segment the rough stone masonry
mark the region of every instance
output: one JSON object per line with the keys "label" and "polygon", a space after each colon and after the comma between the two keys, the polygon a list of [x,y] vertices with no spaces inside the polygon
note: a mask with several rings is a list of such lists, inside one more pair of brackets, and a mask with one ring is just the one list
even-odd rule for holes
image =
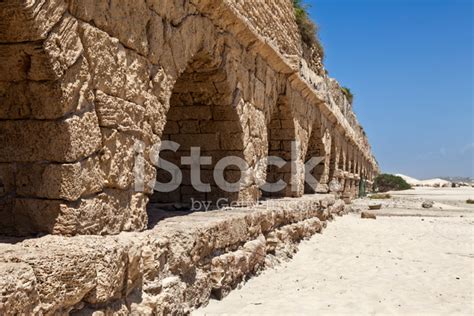
{"label": "rough stone masonry", "polygon": [[[46,314],[97,311],[104,313],[140,314],[183,313],[206,302],[210,296],[221,297],[236,284],[268,262],[268,258],[320,229],[331,214],[345,211],[339,197],[348,201],[357,195],[361,180],[369,186],[379,169],[367,139],[337,81],[328,77],[321,62],[301,40],[291,0],[6,0],[0,2],[0,234],[6,236],[0,245],[0,314]],[[136,191],[137,174],[146,183],[168,178],[166,172],[157,167],[149,151],[166,139],[181,144],[180,151],[162,153],[167,160],[178,162],[193,147],[198,147],[214,161],[201,175],[212,187],[210,194],[198,192],[186,181],[190,171],[183,165],[184,183],[172,193],[158,194],[149,187]],[[165,219],[153,226],[152,218],[163,212],[154,206],[169,203],[188,203],[191,198],[214,200],[223,196],[232,201],[257,202],[263,194],[267,200],[263,205],[236,209],[230,212],[217,211]],[[240,157],[249,167],[237,193],[221,192],[209,175],[218,159],[229,155]],[[286,159],[295,140],[300,146],[294,165],[277,168],[260,163],[272,155]],[[324,161],[313,170],[316,186],[305,186],[304,163],[313,156],[324,156]],[[265,181],[275,182],[279,178],[291,183],[293,188],[267,195],[260,188]],[[289,198],[317,203],[305,209],[284,205]],[[238,170],[225,169],[226,179],[239,179]],[[46,235],[36,239],[17,238]],[[276,205],[266,204],[274,198]]]}

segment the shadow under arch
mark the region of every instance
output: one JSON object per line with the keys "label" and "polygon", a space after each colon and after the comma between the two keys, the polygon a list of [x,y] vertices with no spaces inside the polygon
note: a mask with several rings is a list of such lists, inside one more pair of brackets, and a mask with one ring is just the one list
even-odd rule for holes
{"label": "shadow under arch", "polygon": [[329,131],[323,126],[319,120],[316,120],[313,125],[309,140],[308,147],[305,158],[305,163],[308,163],[312,159],[317,159],[321,161],[309,172],[314,179],[306,179],[304,191],[305,194],[323,193],[328,193],[328,184],[331,156],[332,140]]}
{"label": "shadow under arch", "polygon": [[[267,165],[266,176],[267,188],[268,190],[262,189],[262,196],[269,198],[288,197],[297,196],[298,192],[292,192],[292,154],[294,150],[296,138],[296,127],[294,119],[294,114],[286,96],[279,96],[277,103],[272,112],[271,117],[267,125],[268,145],[268,157],[276,157],[286,162],[281,166],[277,166],[270,163]],[[286,185],[281,190],[277,190],[279,181],[283,181]]]}
{"label": "shadow under arch", "polygon": [[337,152],[338,148],[336,144],[336,140],[334,134],[332,134],[331,137],[332,137],[331,146],[330,158],[329,167],[328,183],[329,183],[335,178],[335,174],[337,167]]}
{"label": "shadow under arch", "polygon": [[[235,183],[238,188],[236,192],[228,192],[229,187],[219,186],[214,177],[214,172],[217,162],[226,157],[236,157],[232,160],[244,161],[244,132],[235,106],[236,94],[235,83],[229,78],[224,60],[220,58],[214,58],[210,53],[200,52],[188,63],[187,67],[178,78],[174,86],[170,101],[170,107],[167,115],[167,119],[161,139],[162,143],[166,140],[177,143],[179,147],[176,151],[168,150],[160,150],[160,158],[176,165],[182,174],[182,180],[179,186],[170,192],[160,192],[160,185],[155,186],[157,190],[151,197],[149,205],[162,207],[167,204],[172,204],[175,209],[194,209],[198,206],[213,209],[221,205],[216,204],[219,200],[223,205],[239,200],[241,169],[235,165],[229,165],[221,171],[225,180],[229,183]],[[191,181],[191,169],[188,161],[193,147],[200,148],[201,162],[199,182]],[[172,178],[171,172],[158,167],[156,180],[160,183],[168,183]],[[199,185],[200,181],[204,186]]]}

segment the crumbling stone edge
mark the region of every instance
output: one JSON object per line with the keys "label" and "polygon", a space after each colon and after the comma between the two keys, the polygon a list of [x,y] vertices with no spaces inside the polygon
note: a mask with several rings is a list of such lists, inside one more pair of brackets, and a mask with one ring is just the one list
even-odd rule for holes
{"label": "crumbling stone edge", "polygon": [[9,238],[0,241],[0,315],[140,315],[188,314],[195,308],[206,304],[212,298],[221,299],[240,284],[261,271],[293,256],[300,241],[320,232],[335,215],[344,215],[347,210],[345,203],[331,195],[315,195],[310,197],[264,202],[252,207],[216,211],[171,217],[162,220],[151,229],[140,233],[122,233],[116,236],[85,236],[67,237],[50,235],[35,239],[20,240]]}

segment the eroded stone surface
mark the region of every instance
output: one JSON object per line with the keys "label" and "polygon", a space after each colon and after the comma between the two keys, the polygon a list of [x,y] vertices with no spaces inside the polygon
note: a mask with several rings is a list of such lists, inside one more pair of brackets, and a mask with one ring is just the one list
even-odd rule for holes
{"label": "eroded stone surface", "polygon": [[121,310],[123,314],[137,313],[141,315],[184,313],[207,302],[211,297],[221,298],[248,277],[257,273],[263,268],[291,256],[296,250],[299,241],[321,231],[326,224],[318,218],[331,219],[330,213],[336,213],[340,207],[335,205],[335,198],[331,195],[315,195],[297,199],[285,199],[269,201],[252,207],[190,214],[185,216],[177,216],[155,209],[152,214],[158,217],[165,217],[156,226],[142,233],[122,233],[116,236],[79,236],[73,237],[51,236],[22,240],[2,238],[0,245],[0,311],[1,315],[31,314],[77,313],[82,315],[96,311],[108,312]]}
{"label": "eroded stone surface", "polygon": [[[346,214],[345,203],[357,194],[360,181],[366,181],[368,189],[378,169],[367,139],[337,81],[326,75],[319,56],[301,42],[291,0],[262,2],[214,0],[167,1],[143,0],[33,0],[0,2],[0,224],[0,234],[39,237],[31,239],[0,238],[0,314],[5,315],[92,315],[127,315],[184,314],[208,301],[210,297],[221,298],[246,278],[294,253],[300,240],[320,231],[333,216]],[[180,165],[184,181],[178,189],[166,194],[153,194],[155,181],[166,183],[166,175],[157,167],[157,153],[165,140],[178,141],[181,148],[165,157],[177,163],[188,154],[191,147],[200,147],[213,161],[202,170],[201,179],[212,186],[211,193],[197,192],[191,184],[189,168]],[[190,214],[164,212],[148,201],[172,203],[174,209],[186,209],[190,199],[214,200],[222,198],[246,207]],[[235,166],[223,170],[226,181],[237,184],[237,190],[230,193],[217,186],[212,174],[219,160],[228,156],[237,156],[247,167],[240,172]],[[294,199],[268,200],[258,205],[264,183],[283,179],[291,186],[269,197],[300,197],[305,193],[334,193]],[[305,163],[315,156],[322,156],[322,162],[310,172],[314,179],[311,188],[305,187]],[[270,155],[293,161],[275,169],[266,163]]]}
{"label": "eroded stone surface", "polygon": [[[163,197],[153,195],[153,181],[167,178],[157,168],[153,154],[164,140],[179,141],[182,150],[173,159],[185,157],[187,148],[198,147],[213,158],[212,167],[221,159],[230,155],[240,157],[248,166],[241,174],[238,191],[229,193],[216,186],[209,168],[202,175],[212,187],[212,194],[200,194],[187,182],[177,191],[167,195],[169,202],[185,202],[192,198],[213,200],[223,197],[243,203],[255,201],[262,196],[262,186],[266,180],[281,179],[292,185],[275,196],[300,196],[306,191],[304,165],[312,156],[321,156],[325,160],[313,170],[315,192],[335,192],[347,202],[356,195],[361,179],[371,181],[378,169],[367,139],[337,81],[328,77],[316,55],[309,56],[298,34],[291,1],[268,1],[264,3],[198,0],[186,1],[121,1],[35,0],[18,3],[7,1],[1,3],[0,45],[0,156],[0,232],[6,234],[52,233],[69,235],[82,234],[116,234],[123,230],[142,230],[146,225],[146,206],[148,198],[163,202]],[[266,166],[266,158],[272,154],[295,161],[279,169]],[[239,179],[239,173],[231,169],[225,176],[234,181]],[[294,157],[290,154],[294,140],[298,143]],[[335,180],[339,183],[337,190],[329,184]],[[184,175],[190,171],[182,167]]]}

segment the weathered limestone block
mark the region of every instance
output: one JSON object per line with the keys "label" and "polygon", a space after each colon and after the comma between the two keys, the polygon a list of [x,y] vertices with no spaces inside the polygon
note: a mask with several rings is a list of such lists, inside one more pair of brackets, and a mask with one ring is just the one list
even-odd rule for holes
{"label": "weathered limestone block", "polygon": [[19,164],[16,176],[17,195],[27,197],[35,196],[39,198],[58,199],[70,201],[76,201],[82,196],[90,195],[102,191],[105,181],[105,176],[100,167],[99,157],[95,156],[73,164]]}
{"label": "weathered limestone block", "polygon": [[[193,214],[179,218],[171,217],[163,220],[150,230],[142,233],[122,233],[117,236],[77,236],[73,237],[49,236],[21,241],[7,239],[8,244],[0,243],[0,271],[10,272],[0,276],[0,295],[7,297],[8,305],[0,305],[0,311],[5,315],[38,313],[49,314],[71,313],[83,315],[99,312],[112,315],[131,312],[146,315],[157,313],[188,313],[195,307],[205,303],[212,297],[223,297],[241,281],[257,272],[266,265],[268,256],[275,256],[281,260],[293,255],[297,242],[321,230],[323,224],[315,216],[317,211],[298,207],[302,203],[322,207],[334,204],[334,197],[316,195],[312,197],[296,200],[294,204],[288,204],[289,199],[274,201],[275,205],[270,205]],[[29,286],[15,287],[11,285],[24,283]],[[24,300],[26,294],[32,298],[28,301]]]}
{"label": "weathered limestone block", "polygon": [[106,176],[107,183],[107,187],[121,189],[128,189],[132,184],[134,175],[131,171],[134,169],[134,165],[136,161],[137,144],[135,143],[136,139],[124,133],[118,132],[117,130],[107,129],[102,129],[104,147],[101,152],[101,159],[102,167]]}
{"label": "weathered limestone block", "polygon": [[0,226],[2,230],[3,234],[17,236],[26,236],[35,234],[48,233],[53,232],[60,207],[60,200],[42,200],[13,198],[7,203],[0,205],[0,211],[2,216],[0,222]]}
{"label": "weathered limestone block", "polygon": [[134,51],[127,50],[127,62],[126,85],[125,97],[126,99],[139,105],[145,105],[146,102],[158,102],[154,100],[155,96],[151,95],[149,92],[151,89],[150,74],[151,65],[149,61],[145,58],[133,52]]}
{"label": "weathered limestone block", "polygon": [[162,17],[152,12],[149,23],[149,28],[154,32],[149,32],[147,36],[148,36],[149,46],[148,58],[152,64],[158,64],[161,59],[164,52],[164,46],[165,42],[164,33],[165,24],[163,21]]}
{"label": "weathered limestone block", "polygon": [[[108,234],[117,234],[122,231],[139,231],[144,229],[147,223],[146,206],[148,199],[143,193],[136,193],[113,190],[107,190],[97,195],[89,198],[84,198],[76,202],[68,202],[60,200],[50,200],[26,198],[16,198],[10,208],[3,209],[4,216],[12,221],[12,227],[2,227],[6,234],[24,236],[39,233],[55,234],[60,235],[95,234],[99,235]],[[5,220],[3,217],[1,222],[2,226]]]}
{"label": "weathered limestone block", "polygon": [[261,36],[273,41],[276,47],[280,49],[282,54],[291,55],[295,55],[300,54],[301,48],[299,33],[295,21],[291,18],[293,9],[290,1],[284,1],[270,0],[263,3],[243,2],[238,3],[228,2],[236,12],[246,18],[246,20]]}
{"label": "weathered limestone block", "polygon": [[29,83],[29,92],[31,103],[32,114],[34,118],[43,119],[53,119],[61,117],[70,113],[79,112],[90,109],[93,101],[93,95],[91,91],[90,77],[89,73],[87,60],[82,55],[73,66],[66,71],[63,77],[56,81],[52,82],[33,82]]}
{"label": "weathered limestone block", "polygon": [[36,81],[45,80],[55,80],[59,78],[63,75],[65,70],[72,66],[82,54],[82,45],[77,34],[77,21],[70,16],[66,15],[58,25],[54,27],[47,39],[43,42],[24,43],[18,44],[0,45],[0,57],[3,61],[0,65],[0,80],[5,81],[18,81],[27,79]]}
{"label": "weathered limestone block", "polygon": [[[46,245],[37,244],[31,247],[26,244],[14,252],[4,249],[2,254],[1,261],[6,262],[18,262],[22,264],[27,265],[33,270],[36,281],[36,286],[31,286],[36,293],[40,301],[34,305],[36,313],[44,313],[45,311],[52,310],[62,311],[67,313],[67,307],[72,306],[80,301],[82,297],[94,288],[94,282],[95,270],[90,268],[94,265],[93,257],[86,252],[86,249],[76,246],[72,253],[64,243],[61,250],[58,244],[48,244]],[[22,309],[21,313],[27,312]]]}
{"label": "weathered limestone block", "polygon": [[[309,218],[309,219],[290,225],[284,229],[289,236],[291,241],[298,241],[302,239],[307,238],[318,232],[322,232],[322,224],[318,218]],[[282,241],[288,242],[288,238],[282,238]]]}
{"label": "weathered limestone block", "polygon": [[248,228],[246,224],[245,218],[241,218],[235,217],[221,222],[216,226],[216,225],[205,227],[200,231],[198,232],[197,241],[190,251],[194,261],[198,261],[210,255],[216,249],[224,249],[234,244],[248,240]]}
{"label": "weathered limestone block", "polygon": [[[146,120],[150,127],[154,135],[161,136],[163,132],[165,126],[167,122],[166,115],[169,109],[169,96],[171,96],[171,90],[168,91],[167,87],[169,83],[166,79],[162,85],[166,87],[162,89],[164,90],[155,91],[155,82],[153,82],[153,90],[158,96],[153,95],[153,98],[148,98],[145,102],[145,106],[146,110],[145,115]],[[168,101],[164,102],[160,101],[160,99],[165,99]],[[154,78],[153,81],[158,79]]]}
{"label": "weathered limestone block", "polygon": [[[79,58],[83,54],[83,49],[81,41],[78,35],[78,21],[67,13],[60,22],[52,30],[43,44],[44,50],[48,57],[51,69],[55,73],[58,78],[62,76],[65,70],[72,66]],[[30,78],[34,80],[36,78]]]}
{"label": "weathered limestone block", "polygon": [[254,91],[255,95],[254,102],[255,107],[256,107],[261,110],[265,108],[266,101],[265,92],[265,86],[263,82],[258,79],[255,79],[255,84]]}
{"label": "weathered limestone block", "polygon": [[[170,59],[174,64],[176,68],[177,73],[180,74],[185,71],[188,65],[189,61],[186,50],[185,42],[185,38],[183,38],[182,34],[179,29],[175,28],[167,28],[167,33],[165,33],[165,38],[168,40],[166,46],[165,44],[165,49],[171,54],[167,56],[163,55],[164,58],[166,56],[168,60]],[[173,72],[170,73],[173,74]]]}
{"label": "weathered limestone block", "polygon": [[110,1],[104,0],[95,1],[89,0],[69,0],[69,10],[71,14],[86,22],[93,22],[96,27],[119,39],[122,44],[146,56],[148,52],[147,27],[151,14],[149,11],[145,0],[114,0]]}
{"label": "weathered limestone block", "polygon": [[0,81],[0,102],[2,102],[2,107],[0,107],[0,118],[7,119],[23,119],[27,118],[42,119],[56,119],[76,111],[80,112],[92,108],[93,95],[89,88],[90,86],[90,76],[88,72],[88,64],[84,57],[80,57],[75,64],[70,67],[61,78],[55,81],[30,81],[6,82]]}
{"label": "weathered limestone block", "polygon": [[[212,56],[214,60],[210,62],[208,60],[204,61],[207,65],[208,68],[217,68],[221,65],[225,47],[224,46],[224,38],[215,27],[215,25],[208,19],[200,15],[195,15],[195,12],[185,18],[179,28],[179,33],[184,45],[184,58],[189,62],[196,62],[198,55],[205,55]],[[220,72],[221,79],[217,78],[213,78],[214,83],[219,83],[227,81],[231,87],[235,84],[225,75],[231,75]],[[220,93],[228,92],[217,87]],[[195,69],[199,69],[200,67],[199,63],[195,65]],[[173,34],[170,34],[171,38],[169,39],[173,40]],[[187,2],[185,2],[184,6],[187,6]],[[192,8],[189,9],[193,12]]]}
{"label": "weathered limestone block", "polygon": [[[140,233],[139,234],[133,233],[122,233],[115,238],[115,239],[124,249],[126,255],[124,259],[126,270],[124,282],[120,284],[120,282],[114,281],[114,284],[118,286],[118,288],[122,287],[122,295],[126,297],[132,296],[133,292],[139,290],[143,284],[144,266],[145,250],[147,246],[144,246],[146,234]],[[114,289],[114,293],[118,293],[120,292]],[[116,278],[114,279],[117,280],[116,276],[110,279]]]}
{"label": "weathered limestone block", "polygon": [[149,302],[154,305],[153,311],[158,314],[165,315],[174,313],[183,315],[190,311],[185,311],[185,304],[181,304],[184,300],[184,293],[186,288],[186,284],[182,281],[180,277],[175,276],[165,278],[160,282],[160,286],[163,290],[162,293],[153,298],[153,303]]}
{"label": "weathered limestone block", "polygon": [[152,89],[150,80],[151,72],[151,63],[145,58],[133,51],[124,47],[116,38],[110,36],[105,32],[86,23],[81,23],[79,27],[79,32],[84,45],[85,55],[90,65],[91,75],[96,89],[100,90],[106,94],[124,99],[135,103],[139,105],[144,105],[148,99],[153,97],[148,92]]}
{"label": "weathered limestone block", "polygon": [[228,294],[236,285],[242,281],[244,277],[255,272],[264,265],[266,253],[266,241],[263,235],[254,240],[245,243],[241,250],[232,253],[228,253],[218,257],[213,258],[211,264],[210,276],[212,287],[212,295],[219,300],[228,295]]}
{"label": "weathered limestone block", "polygon": [[376,219],[376,215],[375,214],[371,212],[370,212],[365,211],[361,212],[361,218],[364,219]]}
{"label": "weathered limestone block", "polygon": [[38,311],[35,307],[39,304],[39,299],[37,291],[37,284],[33,269],[29,265],[22,263],[6,263],[0,262],[0,287],[2,290],[0,293],[0,314],[7,316],[8,315],[33,314]]}
{"label": "weathered limestone block", "polygon": [[144,229],[147,224],[146,205],[149,199],[142,193],[127,192],[115,190],[107,190],[95,197],[87,199],[82,199],[79,204],[62,205],[61,210],[61,216],[55,226],[53,233],[64,235],[87,234],[117,234],[121,231],[139,231]]}
{"label": "weathered limestone block", "polygon": [[[14,252],[10,246],[0,248],[2,252],[0,262],[20,262],[15,264],[16,269],[30,269],[34,274],[29,287],[25,286],[23,291],[31,293],[31,302],[20,307],[18,313],[28,313],[28,307],[36,313],[47,313],[53,311],[67,313],[81,305],[107,303],[121,298],[123,294],[132,291],[131,284],[127,283],[127,279],[137,277],[133,271],[140,254],[135,251],[135,241],[127,236],[121,236],[119,241],[114,238],[106,239],[99,237],[77,237],[73,239],[52,236],[43,238],[39,242],[33,241],[26,241],[18,248]],[[0,263],[0,269],[11,266],[12,263]],[[16,292],[17,296],[22,293],[19,288]],[[5,284],[0,281],[0,286],[4,289]],[[14,309],[6,308],[6,312],[14,311]]]}
{"label": "weathered limestone block", "polygon": [[186,308],[185,308],[188,312],[192,310],[194,306],[202,306],[206,304],[211,296],[211,292],[210,279],[206,271],[202,269],[196,269],[196,275],[194,283],[190,286],[188,285],[184,292],[184,299]]}
{"label": "weathered limestone block", "polygon": [[315,192],[318,193],[327,193],[329,192],[329,188],[328,184],[325,184],[319,183],[316,185]]}
{"label": "weathered limestone block", "polygon": [[136,138],[136,140],[144,142],[146,146],[152,146],[160,143],[160,138],[155,135],[153,127],[160,129],[160,123],[164,125],[164,120],[159,110],[161,106],[157,101],[151,99],[142,106],[122,99],[107,95],[98,89],[96,92],[95,104],[100,126],[116,130],[122,133],[125,133]]}
{"label": "weathered limestone block", "polygon": [[124,97],[126,80],[127,64],[126,50],[119,42],[116,38],[111,37],[106,33],[86,23],[79,23],[79,30],[80,36],[84,47],[84,51],[86,58],[90,65],[90,69],[95,88],[100,90],[107,94],[120,97]]}
{"label": "weathered limestone block", "polygon": [[[106,303],[112,300],[119,299],[123,296],[124,285],[127,281],[128,275],[127,267],[128,261],[128,250],[120,244],[110,241],[108,243],[100,246],[91,247],[95,262],[94,266],[96,274],[96,287],[83,299],[88,303],[95,304]],[[124,289],[127,289],[126,284]]]}
{"label": "weathered limestone block", "polygon": [[47,0],[25,1],[7,1],[0,2],[0,43],[11,42],[23,42],[44,39],[53,26],[60,20],[67,8],[65,0]]}
{"label": "weathered limestone block", "polygon": [[337,215],[341,216],[345,214],[345,205],[344,201],[340,200],[337,200],[334,205],[332,205],[329,209],[330,212]]}
{"label": "weathered limestone block", "polygon": [[178,2],[170,0],[163,0],[165,1],[157,0],[147,0],[147,3],[151,10],[164,18],[171,21],[172,25],[178,25],[186,16],[188,14],[197,13],[193,9],[191,4],[187,1],[183,2]]}
{"label": "weathered limestone block", "polygon": [[28,82],[26,81],[16,82],[18,83],[12,82],[0,81],[0,101],[2,105],[0,108],[0,118],[5,119],[14,119],[27,118],[30,116],[31,112],[30,100],[28,96]]}
{"label": "weathered limestone block", "polygon": [[32,162],[45,160],[59,162],[73,162],[91,155],[98,150],[101,144],[101,139],[97,116],[94,112],[87,112],[83,114],[56,121],[38,121],[34,120],[18,121],[0,121],[0,158],[0,162]]}
{"label": "weathered limestone block", "polygon": [[49,61],[42,48],[42,43],[35,42],[34,43],[3,45],[0,46],[0,56],[3,61],[0,66],[1,81],[17,81],[29,79],[46,80],[51,79],[54,75],[49,67]]}

